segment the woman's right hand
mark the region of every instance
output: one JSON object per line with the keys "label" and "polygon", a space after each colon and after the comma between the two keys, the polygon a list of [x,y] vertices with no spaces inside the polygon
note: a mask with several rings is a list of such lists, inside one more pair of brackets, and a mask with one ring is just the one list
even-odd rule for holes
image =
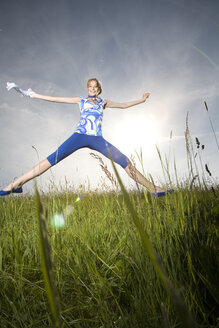
{"label": "woman's right hand", "polygon": [[36,94],[30,87],[28,90],[24,90],[18,87],[18,85],[13,82],[7,82],[7,83],[6,87],[9,92],[11,89],[15,89],[16,91],[20,93],[24,96],[29,97],[34,97],[35,93]]}
{"label": "woman's right hand", "polygon": [[26,91],[27,95],[28,96],[32,98],[34,98],[34,95],[36,95],[36,92],[35,92],[30,88]]}

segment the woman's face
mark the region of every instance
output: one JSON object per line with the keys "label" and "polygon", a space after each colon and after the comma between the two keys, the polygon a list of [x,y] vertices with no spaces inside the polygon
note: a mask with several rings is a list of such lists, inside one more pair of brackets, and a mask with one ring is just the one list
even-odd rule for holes
{"label": "woman's face", "polygon": [[95,80],[91,80],[88,84],[87,91],[88,91],[88,95],[91,96],[97,96],[99,91],[99,88],[96,81]]}

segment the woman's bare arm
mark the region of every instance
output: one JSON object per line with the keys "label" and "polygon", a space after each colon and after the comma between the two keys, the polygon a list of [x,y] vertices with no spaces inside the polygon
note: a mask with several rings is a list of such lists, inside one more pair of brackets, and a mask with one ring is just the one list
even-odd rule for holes
{"label": "woman's bare arm", "polygon": [[77,104],[81,103],[80,102],[80,97],[55,97],[44,95],[38,94],[34,92],[31,93],[31,98],[35,98],[47,101],[59,103]]}
{"label": "woman's bare arm", "polygon": [[131,107],[145,102],[146,100],[150,95],[150,93],[144,93],[143,97],[141,99],[127,102],[120,103],[118,102],[114,102],[110,100],[106,100],[105,103],[105,108],[121,108],[123,109]]}

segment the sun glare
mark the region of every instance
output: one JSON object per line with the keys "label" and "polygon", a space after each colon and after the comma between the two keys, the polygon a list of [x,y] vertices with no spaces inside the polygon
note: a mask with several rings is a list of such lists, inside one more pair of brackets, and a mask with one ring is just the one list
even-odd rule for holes
{"label": "sun glare", "polygon": [[123,149],[132,154],[136,149],[137,153],[140,149],[146,150],[148,152],[155,152],[155,145],[159,137],[159,133],[157,128],[155,122],[152,117],[148,118],[145,114],[136,116],[131,115],[124,119],[122,126],[124,126],[117,131],[115,131],[118,139],[119,143]]}

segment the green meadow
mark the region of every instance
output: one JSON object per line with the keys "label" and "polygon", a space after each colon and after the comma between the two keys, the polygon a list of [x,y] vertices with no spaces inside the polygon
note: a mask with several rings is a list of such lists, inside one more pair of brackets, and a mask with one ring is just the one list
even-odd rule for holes
{"label": "green meadow", "polygon": [[[191,144],[187,135],[188,166],[189,174],[187,181],[174,184],[175,193],[156,199],[139,187],[132,191],[126,191],[116,170],[114,176],[108,176],[112,183],[117,186],[117,191],[99,193],[95,192],[62,190],[62,192],[55,191],[45,194],[36,190],[33,196],[27,195],[3,197],[0,200],[0,327],[20,328],[41,327],[113,328],[182,327],[219,327],[218,250],[219,187],[197,171],[196,158],[191,151]],[[168,171],[169,163],[159,154],[167,185],[172,184]],[[210,173],[208,166],[205,171],[207,177]],[[107,175],[107,167],[102,167]]]}

